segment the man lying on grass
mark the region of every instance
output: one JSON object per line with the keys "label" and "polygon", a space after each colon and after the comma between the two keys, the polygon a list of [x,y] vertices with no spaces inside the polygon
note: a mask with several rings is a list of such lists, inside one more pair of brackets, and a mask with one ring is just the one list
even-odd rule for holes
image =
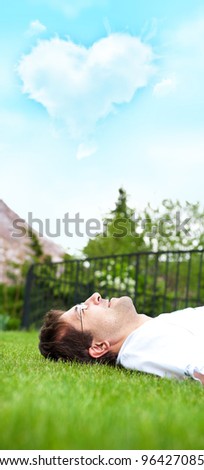
{"label": "man lying on grass", "polygon": [[138,314],[130,297],[125,296],[108,300],[101,297],[98,293],[95,293],[82,304],[74,306],[66,312],[53,310],[47,313],[44,324],[41,330],[39,348],[42,354],[47,358],[58,360],[72,361],[76,360],[84,363],[97,362],[123,366],[128,369],[154,374],[158,376],[182,379],[189,377],[200,381],[204,386],[204,307],[188,308],[168,314],[162,314],[154,319],[144,314]]}

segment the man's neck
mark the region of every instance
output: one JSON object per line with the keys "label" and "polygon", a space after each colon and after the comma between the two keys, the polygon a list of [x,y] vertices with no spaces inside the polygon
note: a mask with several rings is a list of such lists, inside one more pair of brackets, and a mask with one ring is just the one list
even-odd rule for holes
{"label": "man's neck", "polygon": [[135,318],[131,323],[126,325],[126,326],[123,330],[123,332],[120,339],[114,344],[112,345],[111,349],[114,353],[118,353],[127,337],[134,331],[139,328],[145,323],[150,320],[152,320],[152,318],[144,314],[137,314]]}

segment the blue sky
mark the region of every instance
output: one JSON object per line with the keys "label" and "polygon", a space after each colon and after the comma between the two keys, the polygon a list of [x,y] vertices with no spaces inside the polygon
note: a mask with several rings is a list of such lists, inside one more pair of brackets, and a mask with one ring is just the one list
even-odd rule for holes
{"label": "blue sky", "polygon": [[[56,218],[62,219],[67,211],[72,218],[78,211],[84,220],[101,217],[114,207],[119,186],[123,186],[130,196],[128,204],[140,210],[149,202],[156,207],[164,199],[169,198],[203,203],[204,145],[204,0],[155,1],[149,0],[47,0],[8,0],[1,5],[0,24],[1,29],[0,48],[0,122],[1,198],[22,217],[27,219],[29,212],[44,222],[48,218],[54,234]],[[77,254],[87,241],[87,237],[65,237],[62,223],[61,236],[52,239]]]}

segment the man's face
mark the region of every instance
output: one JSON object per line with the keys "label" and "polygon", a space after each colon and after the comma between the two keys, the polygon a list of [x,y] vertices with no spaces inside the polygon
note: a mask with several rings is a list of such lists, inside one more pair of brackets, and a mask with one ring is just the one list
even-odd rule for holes
{"label": "man's face", "polygon": [[119,298],[105,299],[102,298],[99,293],[95,293],[84,302],[86,308],[81,310],[81,318],[80,315],[80,311],[75,306],[63,314],[61,318],[68,322],[68,323],[79,331],[83,325],[83,332],[90,331],[96,341],[102,341],[105,339],[112,340],[112,337],[116,337],[119,331],[130,321],[135,318],[136,312],[130,297],[124,296]]}

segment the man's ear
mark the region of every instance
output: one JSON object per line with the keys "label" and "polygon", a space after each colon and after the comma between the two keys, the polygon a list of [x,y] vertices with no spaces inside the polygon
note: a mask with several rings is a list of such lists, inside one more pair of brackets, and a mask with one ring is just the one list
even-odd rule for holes
{"label": "man's ear", "polygon": [[107,353],[110,349],[110,343],[107,341],[103,341],[105,342],[92,343],[92,345],[89,349],[89,355],[94,358],[98,358],[102,356]]}

